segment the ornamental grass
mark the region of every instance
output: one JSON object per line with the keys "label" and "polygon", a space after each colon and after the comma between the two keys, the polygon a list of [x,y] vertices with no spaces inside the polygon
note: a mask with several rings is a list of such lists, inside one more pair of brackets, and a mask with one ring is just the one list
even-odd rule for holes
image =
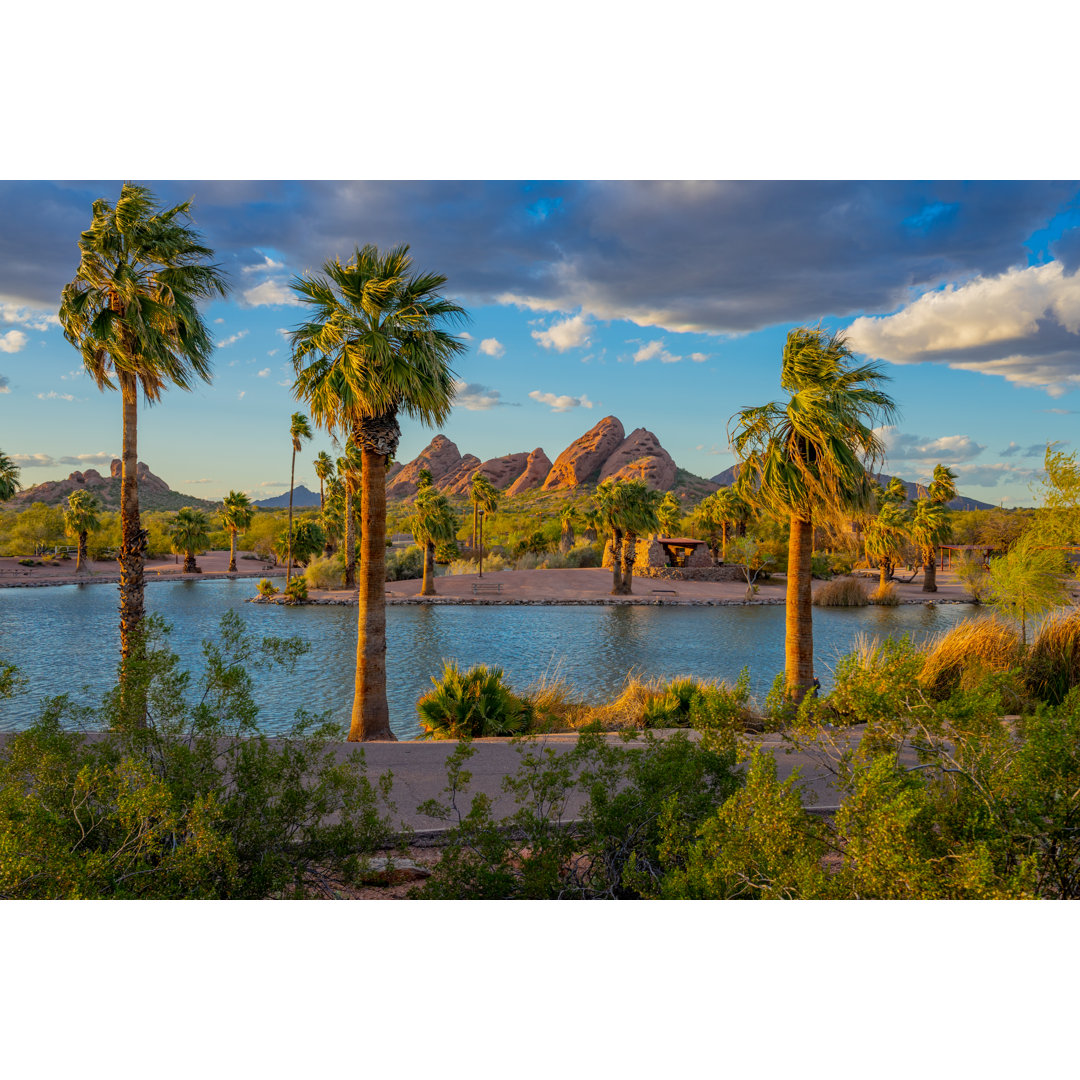
{"label": "ornamental grass", "polygon": [[829,607],[856,607],[867,606],[870,602],[869,594],[863,582],[853,577],[837,577],[820,586],[814,591],[812,602],[814,606]]}
{"label": "ornamental grass", "polygon": [[969,619],[937,637],[929,644],[925,662],[919,678],[920,684],[935,697],[946,698],[954,689],[971,687],[987,672],[1005,672],[1018,666],[1021,659],[1020,637],[1016,627],[997,618]]}

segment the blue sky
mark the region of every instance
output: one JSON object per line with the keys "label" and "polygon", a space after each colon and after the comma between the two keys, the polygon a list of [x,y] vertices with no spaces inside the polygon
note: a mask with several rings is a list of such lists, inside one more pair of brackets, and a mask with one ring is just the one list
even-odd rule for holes
{"label": "blue sky", "polygon": [[[169,181],[142,179],[167,203],[194,198],[192,217],[232,282],[231,296],[204,309],[217,342],[214,381],[189,393],[172,389],[140,418],[140,458],[178,490],[213,499],[236,487],[262,498],[285,490],[289,467],[288,421],[296,403],[286,331],[304,316],[288,288],[290,278],[364,243],[410,243],[417,266],[447,275],[447,291],[471,313],[457,404],[443,431],[464,452],[484,458],[542,447],[551,458],[606,414],[654,431],[682,468],[710,477],[732,463],[725,428],[735,410],[779,397],[779,355],[788,328],[805,323],[846,330],[859,354],[882,360],[902,416],[886,437],[889,471],[917,481],[940,460],[956,468],[965,494],[1004,505],[1030,504],[1046,440],[1072,446],[1080,400],[1080,182],[526,182],[417,181],[413,182]],[[54,320],[60,290],[77,266],[76,242],[95,197],[116,198],[120,182],[0,182],[0,447],[20,464],[27,485],[107,464],[120,448],[119,395],[96,391]],[[435,433],[406,420],[399,456],[408,461]],[[331,442],[321,433],[297,462],[297,481],[315,485],[310,461]]]}

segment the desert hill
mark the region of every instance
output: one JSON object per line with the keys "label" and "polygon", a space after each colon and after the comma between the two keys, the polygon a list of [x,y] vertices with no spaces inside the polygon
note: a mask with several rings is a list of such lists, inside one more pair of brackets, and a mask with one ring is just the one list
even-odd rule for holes
{"label": "desert hill", "polygon": [[[964,496],[958,495],[958,497],[946,504],[947,509],[956,511],[985,510],[996,509],[994,505],[983,502]],[[713,483],[719,486],[728,486],[735,481],[738,470],[738,465],[734,465],[711,478]],[[920,491],[919,486],[914,483],[904,481],[908,500],[913,501],[925,494],[924,490]],[[889,474],[877,473],[877,480],[883,486],[887,485],[893,477]]]}
{"label": "desert hill", "polygon": [[[320,506],[320,497],[318,492],[311,491],[303,484],[296,486],[293,491],[293,509],[316,507]],[[287,490],[280,495],[260,500],[254,500],[252,505],[258,508],[269,509],[287,508],[289,504],[289,494]]]}
{"label": "desert hill", "polygon": [[[66,505],[68,496],[75,490],[84,489],[96,496],[105,511],[120,511],[121,461],[115,458],[111,463],[109,476],[104,476],[95,469],[73,472],[66,479],[38,484],[20,491],[5,505],[9,508],[21,511],[35,502],[42,502],[50,506]],[[140,510],[177,510],[187,506],[211,511],[219,507],[218,503],[172,490],[165,481],[153,474],[145,463],[139,462],[137,468]]]}

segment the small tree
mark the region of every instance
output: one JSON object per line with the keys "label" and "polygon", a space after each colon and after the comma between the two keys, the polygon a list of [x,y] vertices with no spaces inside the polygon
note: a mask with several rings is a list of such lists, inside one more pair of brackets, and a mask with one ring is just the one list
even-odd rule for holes
{"label": "small tree", "polygon": [[239,531],[246,531],[251,525],[254,514],[254,509],[246,493],[234,491],[230,491],[229,495],[224,499],[221,513],[222,523],[230,534],[230,561],[228,569],[230,573],[235,573],[237,569],[236,561],[237,537]]}
{"label": "small tree", "polygon": [[741,571],[747,583],[744,602],[749,603],[758,590],[757,579],[768,567],[773,560],[772,555],[764,551],[762,543],[751,534],[741,537],[736,537],[729,541],[728,548],[732,559]]}
{"label": "small tree", "polygon": [[1060,549],[1042,546],[1034,533],[1029,530],[1020,537],[1007,554],[991,559],[988,578],[988,589],[991,603],[1021,623],[1021,643],[1026,645],[1026,628],[1028,619],[1065,602],[1068,596],[1064,581],[1066,570],[1064,555]]}
{"label": "small tree", "polygon": [[83,488],[70,493],[68,500],[68,509],[64,514],[65,533],[69,536],[77,539],[78,547],[76,573],[86,569],[88,534],[96,531],[102,526],[98,515],[99,505],[97,499]]}
{"label": "small tree", "polygon": [[185,556],[184,573],[201,573],[196,561],[196,554],[206,548],[209,542],[210,525],[207,515],[201,510],[185,507],[178,512],[173,531],[172,551]]}

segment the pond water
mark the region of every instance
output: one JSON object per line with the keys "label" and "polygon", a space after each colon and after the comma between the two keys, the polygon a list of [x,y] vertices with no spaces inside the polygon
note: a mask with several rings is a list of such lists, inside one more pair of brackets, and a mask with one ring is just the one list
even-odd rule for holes
{"label": "pond water", "polygon": [[[734,680],[743,666],[749,666],[753,693],[762,699],[784,664],[784,606],[408,606],[388,606],[388,694],[393,731],[402,739],[419,734],[414,705],[447,658],[465,667],[480,663],[501,666],[518,690],[544,676],[560,675],[587,700],[598,702],[617,695],[631,669],[647,677],[693,676]],[[253,580],[221,580],[202,582],[155,583],[146,588],[147,608],[173,624],[172,645],[190,671],[201,671],[200,641],[215,635],[222,613],[237,610],[253,632],[278,635],[297,634],[313,645],[294,674],[259,673],[257,695],[268,734],[287,727],[296,708],[330,712],[345,723],[351,712],[357,617],[355,607],[252,605]],[[0,731],[22,728],[38,715],[42,698],[67,692],[84,704],[96,703],[113,682],[119,644],[116,586],[73,585],[45,588],[0,590],[0,660],[15,663],[29,680],[29,692],[0,704]],[[831,668],[861,632],[882,637],[907,633],[919,641],[979,612],[969,605],[907,605],[894,608],[814,609],[815,656],[823,688],[831,687]]]}

